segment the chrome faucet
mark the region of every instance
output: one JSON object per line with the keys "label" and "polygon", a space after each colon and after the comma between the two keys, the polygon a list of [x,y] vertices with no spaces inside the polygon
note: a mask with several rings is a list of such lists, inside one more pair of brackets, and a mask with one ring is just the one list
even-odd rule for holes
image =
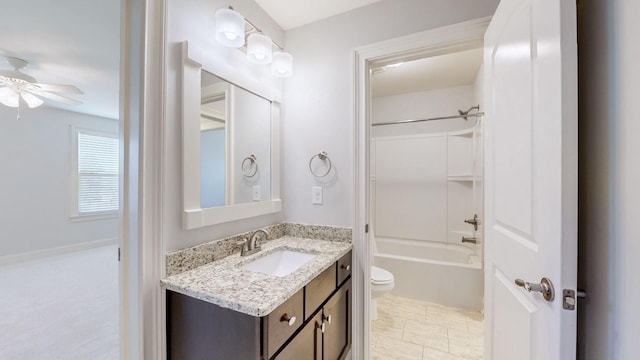
{"label": "chrome faucet", "polygon": [[252,233],[250,237],[245,239],[241,252],[241,256],[245,256],[253,254],[261,250],[261,247],[259,241],[260,237],[262,237],[262,240],[267,240],[269,235],[267,231],[263,229],[258,229]]}

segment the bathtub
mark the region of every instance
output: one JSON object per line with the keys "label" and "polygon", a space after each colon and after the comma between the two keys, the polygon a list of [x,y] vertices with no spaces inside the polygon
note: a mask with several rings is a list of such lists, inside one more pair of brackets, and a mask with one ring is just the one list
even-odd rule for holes
{"label": "bathtub", "polygon": [[396,285],[391,293],[400,296],[461,308],[473,310],[481,310],[483,306],[483,272],[481,263],[471,248],[461,245],[415,240],[397,239],[376,236],[377,251],[374,256],[374,264],[393,273]]}

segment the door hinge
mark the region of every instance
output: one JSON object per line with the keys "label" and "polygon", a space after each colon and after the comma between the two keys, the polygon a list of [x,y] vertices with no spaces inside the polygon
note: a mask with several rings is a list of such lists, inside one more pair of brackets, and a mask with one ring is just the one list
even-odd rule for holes
{"label": "door hinge", "polygon": [[369,224],[366,224],[365,227],[365,233],[368,233],[369,231]]}
{"label": "door hinge", "polygon": [[122,248],[118,247],[118,260],[120,263],[121,259],[121,249]]}
{"label": "door hinge", "polygon": [[563,289],[563,309],[568,310],[575,310],[576,302],[576,298],[581,299],[586,299],[587,296],[585,291],[580,289],[576,291],[569,289]]}

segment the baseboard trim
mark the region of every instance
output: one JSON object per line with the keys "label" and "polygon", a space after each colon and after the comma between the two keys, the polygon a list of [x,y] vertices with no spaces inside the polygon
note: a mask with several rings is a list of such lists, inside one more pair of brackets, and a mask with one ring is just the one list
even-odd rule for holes
{"label": "baseboard trim", "polygon": [[0,257],[0,265],[6,265],[40,259],[48,257],[96,248],[104,246],[119,244],[119,238],[108,238],[110,239],[105,239],[58,247],[10,255]]}

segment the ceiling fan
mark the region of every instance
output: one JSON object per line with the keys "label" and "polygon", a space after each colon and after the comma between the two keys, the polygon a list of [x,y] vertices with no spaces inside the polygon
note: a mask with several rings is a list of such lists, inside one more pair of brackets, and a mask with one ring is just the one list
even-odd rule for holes
{"label": "ceiling fan", "polygon": [[13,70],[0,70],[0,103],[9,107],[20,108],[21,104],[25,104],[30,108],[38,107],[44,103],[42,98],[70,105],[78,105],[83,103],[59,94],[83,94],[83,92],[75,86],[71,85],[64,85],[37,83],[34,77],[27,75],[20,71],[29,63],[19,58],[9,57],[5,57],[8,64],[14,68]]}

